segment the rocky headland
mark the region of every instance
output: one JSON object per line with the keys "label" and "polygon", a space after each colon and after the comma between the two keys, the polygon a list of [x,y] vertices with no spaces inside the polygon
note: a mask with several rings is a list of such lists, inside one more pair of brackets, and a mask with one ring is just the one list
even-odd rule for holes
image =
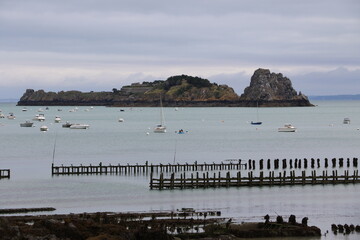
{"label": "rocky headland", "polygon": [[19,106],[103,106],[126,107],[152,107],[159,106],[160,95],[162,98],[163,106],[168,107],[239,107],[255,107],[253,106],[266,107],[312,106],[307,97],[300,92],[298,93],[293,89],[291,81],[280,73],[272,73],[267,69],[257,69],[251,79],[250,85],[246,88],[241,96],[237,95],[232,88],[226,85],[220,85],[213,83],[206,79],[184,75],[174,76],[170,77],[166,80],[157,80],[152,82],[134,83],[128,86],[124,86],[119,90],[115,88],[108,92],[89,92],[71,91],[47,92],[40,90],[27,89],[18,103]]}

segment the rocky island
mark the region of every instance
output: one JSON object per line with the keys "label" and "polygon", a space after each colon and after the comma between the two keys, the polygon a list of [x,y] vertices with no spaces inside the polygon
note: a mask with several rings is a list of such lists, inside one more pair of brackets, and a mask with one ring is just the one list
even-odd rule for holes
{"label": "rocky island", "polygon": [[152,107],[159,106],[160,95],[162,98],[163,106],[168,107],[252,107],[256,106],[263,107],[313,106],[309,101],[307,97],[300,92],[298,94],[293,88],[290,79],[286,78],[280,73],[272,73],[267,69],[257,69],[251,79],[250,86],[246,88],[241,96],[237,95],[232,88],[226,85],[220,85],[213,83],[206,79],[184,75],[173,76],[165,80],[157,80],[152,82],[134,83],[128,86],[124,86],[119,90],[115,88],[108,92],[87,92],[73,91],[47,92],[40,90],[27,89],[18,103],[19,106],[102,106],[125,107]]}

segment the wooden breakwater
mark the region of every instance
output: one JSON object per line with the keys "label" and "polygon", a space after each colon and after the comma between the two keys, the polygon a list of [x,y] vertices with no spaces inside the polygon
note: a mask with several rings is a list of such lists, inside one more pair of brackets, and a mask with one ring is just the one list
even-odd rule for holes
{"label": "wooden breakwater", "polygon": [[5,178],[10,179],[10,169],[0,169],[0,179]]}
{"label": "wooden breakwater", "polygon": [[230,172],[227,172],[225,176],[222,176],[220,171],[218,174],[214,173],[210,176],[209,172],[203,173],[201,177],[198,171],[194,177],[193,172],[190,177],[186,177],[185,173],[181,174],[179,178],[175,178],[175,173],[171,174],[170,178],[164,178],[163,173],[161,173],[159,178],[154,178],[152,173],[150,177],[150,189],[184,189],[189,188],[232,187],[255,186],[270,186],[293,185],[299,185],[332,184],[336,184],[359,183],[360,181],[358,170],[354,170],[351,176],[349,170],[345,170],[343,175],[338,175],[338,170],[333,170],[331,176],[327,171],[323,171],[319,176],[315,170],[311,171],[311,175],[306,176],[306,172],[302,171],[301,175],[295,175],[295,170],[289,172],[288,175],[286,171],[280,172],[278,176],[275,176],[274,171],[270,171],[268,176],[264,176],[264,172],[260,171],[259,176],[254,176],[252,170],[243,176],[239,170],[234,178],[230,176]]}
{"label": "wooden breakwater", "polygon": [[98,165],[84,165],[72,166],[74,165],[66,166],[55,166],[52,163],[52,175],[69,175],[104,174],[145,174],[153,172],[173,172],[196,171],[206,171],[229,170],[240,170],[246,168],[246,164],[241,163],[241,160],[237,162],[222,163],[198,163],[197,161],[192,164],[187,163],[183,164],[178,163],[176,164],[148,164],[148,162],[142,165],[137,164],[133,165],[128,164],[126,165],[110,165],[104,165],[101,163]]}
{"label": "wooden breakwater", "polygon": [[129,164],[123,165],[119,164],[115,165],[110,164],[104,166],[101,162],[97,165],[81,165],[56,166],[52,163],[51,171],[52,175],[78,175],[101,174],[147,174],[153,172],[168,172],[207,171],[230,170],[238,170],[247,169],[251,170],[259,168],[261,170],[267,168],[268,170],[273,169],[306,169],[311,167],[313,169],[322,167],[326,168],[330,167],[334,168],[351,167],[357,168],[358,164],[358,158],[334,158],[330,159],[326,158],[322,160],[313,158],[309,159],[305,158],[301,159],[277,159],[269,160],[271,159],[263,160],[265,159],[255,160],[251,159],[247,160],[235,159],[229,159],[219,163],[198,163],[196,160],[194,163],[160,164],[150,164],[147,162],[144,164]]}

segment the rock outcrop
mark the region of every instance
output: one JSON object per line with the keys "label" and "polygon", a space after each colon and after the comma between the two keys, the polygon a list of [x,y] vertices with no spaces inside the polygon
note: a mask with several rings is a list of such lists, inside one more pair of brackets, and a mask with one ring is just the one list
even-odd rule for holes
{"label": "rock outcrop", "polygon": [[211,83],[206,79],[184,75],[170,77],[166,80],[157,80],[153,82],[134,83],[128,86],[124,86],[119,90],[113,87],[112,92],[85,92],[76,91],[46,92],[42,90],[35,91],[28,88],[17,104],[21,106],[73,106],[75,105],[133,107],[150,107],[159,106],[159,100],[161,95],[164,107],[226,107],[253,107],[257,106],[264,107],[301,106],[312,106],[307,97],[300,93],[298,94],[293,88],[290,80],[281,74],[270,73],[268,69],[257,69],[251,79],[250,86],[245,89],[244,93],[239,97],[232,88],[226,85],[219,85],[215,83]]}
{"label": "rock outcrop", "polygon": [[246,87],[243,94],[241,96],[239,101],[248,102],[249,106],[257,106],[255,105],[264,106],[312,106],[307,97],[301,93],[302,92],[297,93],[292,86],[291,80],[280,73],[272,73],[267,69],[260,69],[262,68],[256,70],[251,78],[250,86]]}

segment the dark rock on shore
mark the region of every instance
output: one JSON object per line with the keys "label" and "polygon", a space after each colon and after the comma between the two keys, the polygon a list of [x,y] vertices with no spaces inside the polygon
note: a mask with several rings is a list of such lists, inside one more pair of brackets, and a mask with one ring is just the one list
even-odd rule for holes
{"label": "dark rock on shore", "polygon": [[40,90],[27,89],[18,103],[19,106],[103,106],[126,107],[158,107],[160,96],[162,96],[163,106],[168,107],[273,107],[312,106],[307,97],[300,92],[298,94],[293,88],[290,79],[284,77],[281,73],[275,74],[266,69],[257,69],[251,79],[250,86],[245,89],[243,94],[239,97],[232,88],[226,85],[220,85],[213,83],[206,79],[184,75],[170,77],[166,80],[157,80],[153,82],[134,83],[128,86],[123,86],[119,91],[115,88],[110,92],[87,92],[73,91],[47,92]]}

